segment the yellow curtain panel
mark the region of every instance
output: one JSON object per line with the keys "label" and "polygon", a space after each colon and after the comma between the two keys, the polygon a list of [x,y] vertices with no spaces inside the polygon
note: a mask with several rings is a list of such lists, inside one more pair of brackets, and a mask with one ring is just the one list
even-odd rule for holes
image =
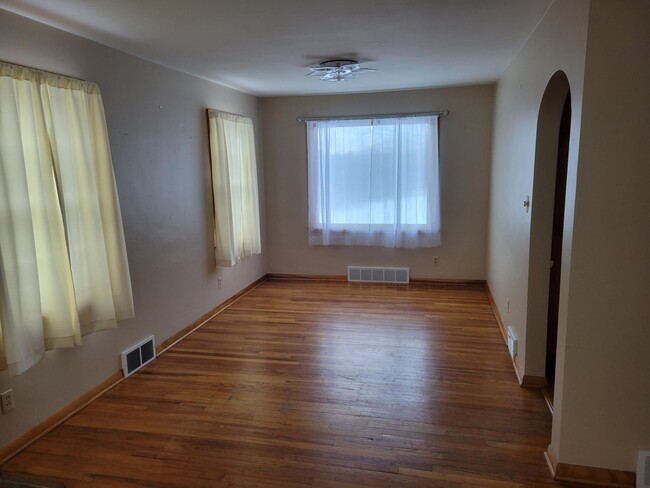
{"label": "yellow curtain panel", "polygon": [[234,265],[241,259],[261,252],[257,173],[253,124],[249,118],[208,109],[209,132],[215,219],[215,249],[217,265],[229,267]]}
{"label": "yellow curtain panel", "polygon": [[45,350],[80,345],[82,336],[95,331],[116,327],[116,321],[134,317],[132,293],[120,211],[101,96],[96,84],[0,62],[0,369],[7,369],[10,374],[20,374],[44,357]]}

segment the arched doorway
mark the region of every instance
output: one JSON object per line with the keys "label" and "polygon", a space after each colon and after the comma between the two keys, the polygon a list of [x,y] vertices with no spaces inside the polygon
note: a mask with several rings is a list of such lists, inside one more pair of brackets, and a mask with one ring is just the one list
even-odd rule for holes
{"label": "arched doorway", "polygon": [[571,116],[571,96],[568,80],[564,72],[558,71],[549,80],[540,105],[537,129],[531,217],[528,284],[528,305],[526,327],[526,375],[544,378],[550,386],[547,390],[549,400],[552,405],[555,374],[563,232]]}

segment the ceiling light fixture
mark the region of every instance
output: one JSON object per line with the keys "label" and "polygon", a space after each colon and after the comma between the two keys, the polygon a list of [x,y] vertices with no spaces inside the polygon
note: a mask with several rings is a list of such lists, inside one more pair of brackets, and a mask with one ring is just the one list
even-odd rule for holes
{"label": "ceiling light fixture", "polygon": [[319,64],[320,65],[308,67],[311,71],[305,76],[316,76],[323,81],[334,82],[340,82],[356,78],[358,73],[369,72],[373,72],[377,71],[376,69],[366,68],[362,68],[358,61],[350,59],[334,59],[324,61]]}

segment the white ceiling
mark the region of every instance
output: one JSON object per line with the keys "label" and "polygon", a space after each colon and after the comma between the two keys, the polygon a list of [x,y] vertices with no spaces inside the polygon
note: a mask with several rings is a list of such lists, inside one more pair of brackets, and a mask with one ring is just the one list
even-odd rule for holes
{"label": "white ceiling", "polygon": [[[493,82],[499,78],[545,14],[553,0],[0,0],[0,7],[143,58],[260,96],[377,91]],[[307,75],[307,67],[327,58],[353,57],[360,60],[363,66],[378,69],[376,73],[361,74],[358,79],[341,83],[328,83]]]}

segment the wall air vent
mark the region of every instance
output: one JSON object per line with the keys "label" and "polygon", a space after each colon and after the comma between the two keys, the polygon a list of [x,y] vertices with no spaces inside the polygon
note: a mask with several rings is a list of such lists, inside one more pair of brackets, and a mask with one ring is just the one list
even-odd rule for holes
{"label": "wall air vent", "polygon": [[150,362],[155,358],[155,343],[154,336],[152,335],[121,353],[121,360],[123,372],[126,378]]}
{"label": "wall air vent", "polygon": [[388,283],[409,284],[409,268],[375,267],[348,266],[348,282],[373,282]]}
{"label": "wall air vent", "polygon": [[511,326],[507,326],[507,332],[508,336],[507,340],[508,348],[512,361],[517,354],[517,338],[513,328]]}

